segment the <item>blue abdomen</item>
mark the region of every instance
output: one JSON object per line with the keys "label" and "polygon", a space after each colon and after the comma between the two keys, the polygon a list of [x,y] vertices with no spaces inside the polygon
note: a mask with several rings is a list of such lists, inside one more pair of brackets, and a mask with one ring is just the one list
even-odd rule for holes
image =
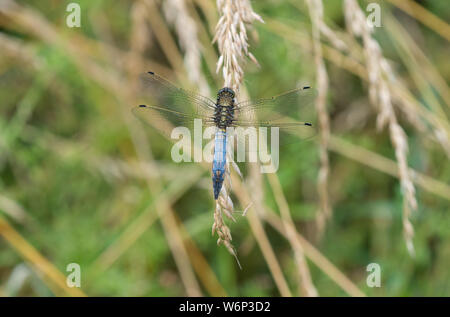
{"label": "blue abdomen", "polygon": [[226,154],[226,132],[221,130],[216,132],[215,137],[214,158],[213,160],[212,175],[214,194],[214,198],[217,200],[223,184],[225,174]]}

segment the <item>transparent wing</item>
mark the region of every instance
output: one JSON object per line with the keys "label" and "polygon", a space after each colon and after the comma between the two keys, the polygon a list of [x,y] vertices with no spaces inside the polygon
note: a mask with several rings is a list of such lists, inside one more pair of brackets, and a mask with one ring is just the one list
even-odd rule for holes
{"label": "transparent wing", "polygon": [[185,90],[174,85],[170,82],[162,77],[152,72],[150,72],[140,75],[144,96],[150,96],[157,101],[157,104],[162,105],[167,109],[193,115],[203,115],[203,116],[212,114],[215,108],[215,103],[211,99],[191,91]]}
{"label": "transparent wing", "polygon": [[280,138],[290,139],[283,135],[289,134],[301,139],[307,139],[317,134],[315,125],[316,121],[316,115],[313,103],[316,96],[316,91],[308,86],[304,87],[295,89],[271,98],[244,101],[237,104],[235,111],[235,119],[233,123],[234,127],[256,127],[279,128],[280,134]]}
{"label": "transparent wing", "polygon": [[195,124],[201,124],[203,129],[210,126],[215,125],[212,117],[201,115],[184,113],[169,109],[163,106],[141,105],[132,109],[133,114],[143,122],[155,128],[170,139],[170,137],[174,128],[181,127],[185,127],[189,129],[192,134]]}
{"label": "transparent wing", "polygon": [[[204,127],[213,125],[213,116],[215,107],[215,103],[210,99],[196,93],[177,87],[162,77],[151,72],[140,75],[144,101],[149,101],[148,105],[141,105],[132,109],[135,116],[145,123],[156,128],[165,135],[170,137],[172,129],[176,127],[186,127],[192,131],[194,124],[196,118]],[[151,105],[156,103],[158,105]]]}

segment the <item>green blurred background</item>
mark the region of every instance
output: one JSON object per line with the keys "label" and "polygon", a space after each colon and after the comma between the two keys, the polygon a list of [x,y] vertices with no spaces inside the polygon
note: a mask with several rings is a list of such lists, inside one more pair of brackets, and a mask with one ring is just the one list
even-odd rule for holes
{"label": "green blurred background", "polygon": [[[239,268],[225,247],[216,245],[217,236],[211,236],[214,207],[209,168],[195,163],[175,164],[170,159],[170,143],[150,128],[141,126],[131,112],[141,96],[135,87],[138,74],[152,69],[184,87],[197,88],[187,77],[188,71],[182,64],[183,52],[176,29],[167,21],[158,1],[77,1],[81,8],[81,28],[68,28],[66,22],[68,1],[0,1],[0,296],[182,296],[190,294],[185,285],[195,285],[204,296],[281,296],[274,272],[270,267],[248,217],[236,216],[236,222],[227,221],[243,270]],[[324,49],[329,85],[327,102],[332,136],[337,140],[329,150],[330,170],[328,189],[333,213],[322,235],[318,235],[315,220],[319,205],[316,187],[319,169],[318,143],[314,141],[283,149],[278,176],[298,233],[311,244],[306,257],[313,284],[321,296],[359,295],[352,287],[369,296],[450,296],[450,188],[449,154],[435,139],[427,117],[419,110],[411,115],[423,123],[423,131],[413,126],[402,111],[396,109],[399,122],[406,132],[409,147],[408,166],[427,178],[415,184],[418,209],[413,214],[415,257],[410,256],[405,246],[402,225],[403,198],[396,172],[396,156],[387,129],[377,132],[375,111],[368,98],[368,84],[335,54]],[[382,1],[382,27],[375,29],[374,36],[386,57],[421,109],[440,119],[448,137],[450,108],[444,97],[450,75],[448,26],[450,7],[445,0],[411,2],[416,19],[390,1]],[[245,66],[245,85],[251,97],[268,97],[292,88],[300,82],[315,83],[315,66],[310,44],[311,24],[306,4],[302,1],[252,1],[253,8],[265,21],[248,28],[250,49],[262,67],[247,62]],[[184,1],[189,14],[197,24],[202,57],[201,72],[208,81],[212,96],[223,84],[221,76],[214,72],[218,54],[217,45],[211,43],[218,17],[215,0]],[[270,223],[260,218],[268,242],[292,295],[301,295],[301,286],[291,245]],[[351,38],[346,29],[342,1],[328,0],[324,2],[325,22],[345,38]],[[261,179],[265,212],[279,214],[276,199],[265,175]],[[65,285],[66,267],[71,262],[81,266],[81,289],[68,289]],[[366,283],[368,263],[378,263],[381,267],[381,288],[369,288]],[[355,45],[342,57],[363,67],[360,40],[349,39]],[[435,87],[427,74],[443,81],[444,91]],[[433,28],[434,18],[440,20],[447,28]],[[232,193],[236,211],[245,209]],[[169,57],[164,46],[169,42],[175,45]],[[245,180],[251,194],[256,185]],[[249,213],[259,214],[263,211],[250,208]],[[363,11],[369,2],[359,1]],[[170,211],[166,225],[161,220]],[[180,236],[185,251],[179,251]]]}

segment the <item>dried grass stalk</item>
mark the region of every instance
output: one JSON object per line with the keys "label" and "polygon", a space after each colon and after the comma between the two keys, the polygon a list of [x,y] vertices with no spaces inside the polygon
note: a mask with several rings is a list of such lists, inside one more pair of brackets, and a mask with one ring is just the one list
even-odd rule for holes
{"label": "dried grass stalk", "polygon": [[407,159],[408,147],[406,134],[399,124],[391,102],[392,98],[390,92],[388,84],[390,76],[394,76],[392,70],[386,59],[382,55],[379,44],[371,36],[373,30],[371,26],[367,23],[365,15],[355,0],[344,0],[344,9],[347,27],[354,36],[361,37],[363,41],[364,52],[369,81],[369,98],[378,113],[377,122],[377,128],[380,130],[388,125],[391,141],[394,147],[400,176],[402,192],[404,197],[403,206],[403,221],[404,235],[408,251],[412,256],[414,253],[413,240],[414,232],[410,219],[412,211],[417,209],[417,202],[415,194],[415,188],[413,184],[409,173]]}
{"label": "dried grass stalk", "polygon": [[[217,6],[220,14],[220,18],[217,24],[213,43],[217,42],[220,54],[217,64],[217,73],[222,68],[225,87],[229,87],[236,91],[238,91],[244,75],[242,64],[243,65],[246,57],[250,58],[254,63],[258,64],[255,57],[249,52],[249,48],[246,25],[250,25],[256,20],[264,23],[261,17],[254,12],[248,0],[217,0]],[[241,174],[231,155],[227,155],[227,159],[225,181],[218,199],[216,205],[214,216],[213,232],[218,234],[218,244],[223,243],[227,248],[229,252],[237,258],[237,254],[231,242],[232,239],[230,231],[223,219],[223,214],[234,221],[233,215],[234,209],[232,201],[228,193],[231,188],[230,167],[230,163],[240,176]]]}
{"label": "dried grass stalk", "polygon": [[184,52],[184,65],[188,72],[188,77],[193,83],[197,84],[201,93],[205,95],[210,95],[210,89],[201,69],[201,56],[202,46],[198,38],[197,26],[193,18],[189,14],[184,0],[166,0],[163,4],[163,11],[167,21],[174,25],[181,48]]}
{"label": "dried grass stalk", "polygon": [[149,47],[153,41],[153,36],[150,30],[147,25],[146,21],[148,18],[146,7],[143,1],[137,1],[132,4],[131,11],[132,28],[131,32],[130,45],[131,49],[135,51],[140,54],[144,53],[145,49]]}
{"label": "dried grass stalk", "polygon": [[248,37],[247,38],[246,24],[251,25],[255,20],[264,23],[261,17],[254,12],[248,0],[217,0],[217,5],[221,16],[217,24],[213,43],[217,42],[219,47],[220,55],[217,65],[217,72],[222,68],[224,80],[224,86],[229,87],[237,91],[242,82],[244,73],[242,67],[245,56],[249,57],[254,63],[259,65],[256,59],[249,50]]}
{"label": "dried grass stalk", "polygon": [[323,20],[323,5],[321,0],[307,0],[311,19],[314,50],[314,58],[317,74],[317,82],[318,96],[316,101],[320,130],[320,167],[318,181],[318,190],[320,202],[320,211],[316,218],[319,235],[323,232],[326,222],[331,216],[332,210],[329,202],[328,191],[329,161],[327,148],[330,132],[330,128],[329,117],[326,106],[326,98],[328,90],[328,77],[323,58],[320,39],[321,30],[327,30],[328,35],[331,31],[325,24]]}

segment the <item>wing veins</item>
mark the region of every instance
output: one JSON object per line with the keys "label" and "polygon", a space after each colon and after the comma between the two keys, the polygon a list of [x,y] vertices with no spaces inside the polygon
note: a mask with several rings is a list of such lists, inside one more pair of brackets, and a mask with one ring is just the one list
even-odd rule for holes
{"label": "wing veins", "polygon": [[139,109],[150,109],[162,112],[169,112],[181,117],[196,119],[212,119],[214,118],[205,115],[201,115],[199,114],[194,116],[194,115],[187,114],[185,113],[170,109],[159,106],[151,105],[145,105],[145,107],[135,107],[134,109],[135,111]]}
{"label": "wing veins", "polygon": [[240,102],[236,104],[236,111],[242,112],[251,110],[259,108],[256,106],[265,107],[270,107],[281,98],[287,96],[296,96],[295,93],[308,90],[303,87],[302,87],[300,88],[293,89],[272,97],[270,98],[263,98],[255,100],[247,100]]}
{"label": "wing veins", "polygon": [[296,127],[305,126],[312,127],[312,125],[308,122],[278,122],[258,121],[244,121],[236,120],[232,123],[238,126],[245,126],[249,127],[254,126],[278,127],[282,128],[285,127]]}
{"label": "wing veins", "polygon": [[189,100],[195,104],[200,106],[208,110],[215,110],[215,103],[209,98],[194,92],[180,88],[176,86],[169,81],[163,78],[162,77],[151,72],[142,75],[141,77],[143,81],[151,85],[153,82],[157,82],[163,86],[170,91],[173,97],[183,97]]}

